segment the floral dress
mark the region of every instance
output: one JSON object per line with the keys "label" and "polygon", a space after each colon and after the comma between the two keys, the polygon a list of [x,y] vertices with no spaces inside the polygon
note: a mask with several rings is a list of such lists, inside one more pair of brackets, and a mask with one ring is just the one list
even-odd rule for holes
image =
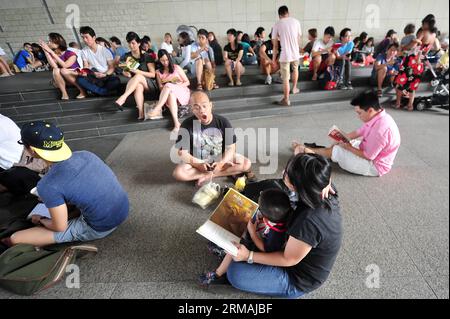
{"label": "floral dress", "polygon": [[418,53],[409,54],[403,58],[398,74],[395,80],[397,87],[400,91],[415,92],[418,88],[421,81],[421,77],[424,71],[425,66],[421,59],[422,55],[426,55],[431,48],[431,45],[423,45],[420,49]]}

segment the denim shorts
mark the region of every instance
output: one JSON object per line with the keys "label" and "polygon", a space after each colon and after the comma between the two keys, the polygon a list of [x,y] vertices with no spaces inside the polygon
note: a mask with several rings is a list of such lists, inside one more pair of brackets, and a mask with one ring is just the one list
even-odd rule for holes
{"label": "denim shorts", "polygon": [[56,243],[60,243],[80,241],[90,241],[103,238],[105,237],[114,231],[116,227],[110,230],[101,232],[95,230],[87,224],[84,218],[81,215],[80,217],[73,219],[69,221],[67,229],[63,232],[58,232],[54,233],[54,239]]}

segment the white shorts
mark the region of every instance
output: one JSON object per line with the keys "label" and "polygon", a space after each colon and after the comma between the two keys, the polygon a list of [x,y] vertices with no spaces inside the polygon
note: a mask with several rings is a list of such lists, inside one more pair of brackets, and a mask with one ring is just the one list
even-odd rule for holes
{"label": "white shorts", "polygon": [[[375,166],[373,162],[362,158],[343,148],[339,146],[336,146],[333,148],[331,160],[336,163],[338,163],[341,168],[351,173],[359,175],[374,177],[379,177],[380,175]],[[360,141],[351,141],[354,148],[359,148]]]}

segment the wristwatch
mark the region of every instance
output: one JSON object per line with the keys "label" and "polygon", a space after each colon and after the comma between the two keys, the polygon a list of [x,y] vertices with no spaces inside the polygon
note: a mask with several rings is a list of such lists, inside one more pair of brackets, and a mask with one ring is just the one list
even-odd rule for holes
{"label": "wristwatch", "polygon": [[248,265],[249,264],[253,264],[253,258],[254,252],[252,251],[250,251],[249,256],[247,260]]}

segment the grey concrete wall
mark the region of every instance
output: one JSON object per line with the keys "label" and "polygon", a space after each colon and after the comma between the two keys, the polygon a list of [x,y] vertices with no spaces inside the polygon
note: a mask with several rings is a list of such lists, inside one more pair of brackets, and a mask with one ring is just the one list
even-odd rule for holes
{"label": "grey concrete wall", "polygon": [[[45,39],[48,33],[54,31],[62,33],[69,42],[75,40],[72,32],[66,25],[67,18],[71,16],[73,11],[66,13],[67,6],[74,4],[79,7],[80,25],[91,25],[99,36],[107,37],[115,35],[124,40],[126,32],[132,30],[141,35],[148,34],[159,45],[165,32],[175,33],[176,27],[181,24],[195,25],[215,32],[224,45],[226,30],[231,27],[253,34],[259,25],[269,30],[277,19],[277,8],[283,4],[288,5],[292,15],[300,20],[304,31],[315,26],[321,32],[327,25],[332,25],[338,30],[346,26],[351,27],[356,34],[365,31],[379,40],[389,28],[394,28],[401,32],[406,24],[412,22],[418,24],[427,13],[436,14],[439,29],[448,34],[449,24],[449,0],[282,0],[197,0],[193,1],[171,0],[47,0],[48,7],[55,23],[51,25],[42,0],[0,0],[0,35],[0,46],[8,52],[7,41],[15,51],[26,41],[36,41],[40,38]],[[378,16],[378,21],[371,19]]]}

